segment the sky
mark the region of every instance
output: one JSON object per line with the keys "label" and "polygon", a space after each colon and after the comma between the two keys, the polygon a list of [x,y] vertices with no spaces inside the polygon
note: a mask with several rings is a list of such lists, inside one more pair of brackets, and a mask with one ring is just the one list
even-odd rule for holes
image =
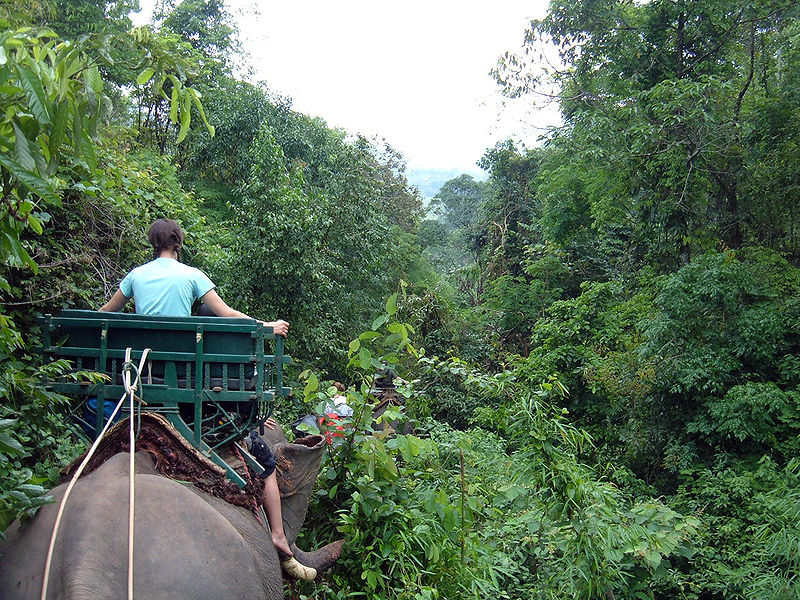
{"label": "sky", "polygon": [[[480,174],[476,163],[489,147],[510,137],[533,146],[545,127],[558,123],[557,111],[553,105],[531,111],[531,98],[505,102],[489,72],[503,52],[519,49],[529,19],[544,17],[548,0],[496,0],[489,2],[442,0],[391,2],[371,0],[259,2],[254,12],[252,0],[226,0],[234,15],[253,70],[252,81],[264,81],[273,92],[292,99],[294,110],[323,118],[329,126],[342,128],[351,133],[381,137],[402,153],[410,169],[454,170]],[[153,0],[141,0],[140,22],[148,20]]]}

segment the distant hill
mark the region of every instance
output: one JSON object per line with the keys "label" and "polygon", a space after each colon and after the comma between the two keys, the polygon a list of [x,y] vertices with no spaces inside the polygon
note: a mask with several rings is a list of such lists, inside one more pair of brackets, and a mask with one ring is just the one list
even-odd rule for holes
{"label": "distant hill", "polygon": [[487,176],[486,172],[481,171],[476,168],[472,170],[411,168],[406,173],[408,179],[410,183],[418,188],[424,200],[425,207],[429,202],[438,192],[443,184],[448,181],[455,178],[464,173],[467,173],[477,180],[485,180]]}

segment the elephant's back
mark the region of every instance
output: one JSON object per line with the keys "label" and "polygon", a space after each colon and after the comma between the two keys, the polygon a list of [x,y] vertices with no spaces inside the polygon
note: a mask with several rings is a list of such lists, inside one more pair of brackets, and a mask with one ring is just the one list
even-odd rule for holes
{"label": "elephant's back", "polygon": [[[134,593],[137,598],[183,599],[266,598],[274,591],[264,589],[264,556],[257,555],[229,519],[185,485],[155,474],[138,473],[136,477],[134,568]],[[48,596],[71,600],[121,598],[127,595],[128,535],[128,454],[118,454],[93,473],[79,480],[70,497],[60,527],[52,564]],[[3,567],[0,571],[0,598],[6,600],[40,598],[46,553],[58,507],[56,503],[42,508],[31,522],[10,528],[8,542],[1,547]],[[53,491],[58,501],[64,493],[61,486]]]}

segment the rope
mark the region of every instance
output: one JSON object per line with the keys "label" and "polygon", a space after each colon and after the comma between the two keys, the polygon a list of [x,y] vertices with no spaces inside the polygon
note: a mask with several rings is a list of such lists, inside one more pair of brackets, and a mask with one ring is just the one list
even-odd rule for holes
{"label": "rope", "polygon": [[[71,480],[60,503],[49,545],[45,566],[40,600],[46,600],[51,567],[57,535],[66,504],[74,486],[91,459],[127,397],[130,396],[131,410],[129,419],[131,426],[130,440],[131,446],[129,508],[129,545],[128,594],[129,600],[133,600],[133,517],[134,479],[133,414],[134,398],[140,379],[140,373],[150,349],[144,349],[138,368],[130,361],[131,348],[126,348],[125,363],[123,367],[123,380],[125,391],[101,432],[90,448]],[[131,372],[135,372],[135,378],[132,384],[130,378]],[[96,413],[96,418],[100,418],[100,405]]]}
{"label": "rope", "polygon": [[[135,489],[135,467],[134,463],[135,455],[134,408],[135,392],[140,381],[140,374],[150,350],[146,348],[143,352],[138,369],[132,364],[130,357],[131,349],[129,346],[126,350],[125,362],[123,366],[123,383],[130,400],[129,423],[129,537],[128,564],[128,600],[133,600],[133,565],[134,531]],[[131,372],[135,372],[135,378],[131,384]]]}

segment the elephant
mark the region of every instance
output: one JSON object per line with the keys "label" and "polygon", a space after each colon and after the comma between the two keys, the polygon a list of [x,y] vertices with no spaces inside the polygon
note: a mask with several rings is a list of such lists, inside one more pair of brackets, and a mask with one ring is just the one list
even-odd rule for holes
{"label": "elephant", "polygon": [[[242,493],[220,475],[224,472],[169,429],[166,420],[155,425],[143,418],[142,432],[149,431],[149,436],[140,435],[135,456],[135,527],[133,561],[133,588],[136,599],[228,599],[277,600],[284,597],[280,561],[270,537],[252,509],[252,496]],[[58,533],[48,583],[48,597],[63,600],[114,599],[127,597],[128,566],[128,531],[129,455],[109,442],[98,448],[96,464],[91,464],[77,482],[69,498]],[[298,560],[320,572],[331,566],[341,554],[342,539],[314,552],[302,552],[294,543],[306,514],[309,498],[320,465],[325,442],[320,436],[310,436],[299,443],[287,443],[279,430],[266,431],[262,436],[273,450],[277,465],[277,474],[286,536]],[[56,502],[42,507],[30,521],[13,523],[6,532],[6,541],[0,543],[0,597],[4,600],[27,600],[41,597],[46,557],[58,508],[67,484],[61,484],[51,491]],[[200,474],[199,481],[192,485],[163,475],[176,467],[165,459],[176,453],[191,457],[180,471],[170,473],[184,480],[190,470]],[[207,492],[215,486],[238,498],[239,506]],[[114,427],[122,430],[127,420]]]}

